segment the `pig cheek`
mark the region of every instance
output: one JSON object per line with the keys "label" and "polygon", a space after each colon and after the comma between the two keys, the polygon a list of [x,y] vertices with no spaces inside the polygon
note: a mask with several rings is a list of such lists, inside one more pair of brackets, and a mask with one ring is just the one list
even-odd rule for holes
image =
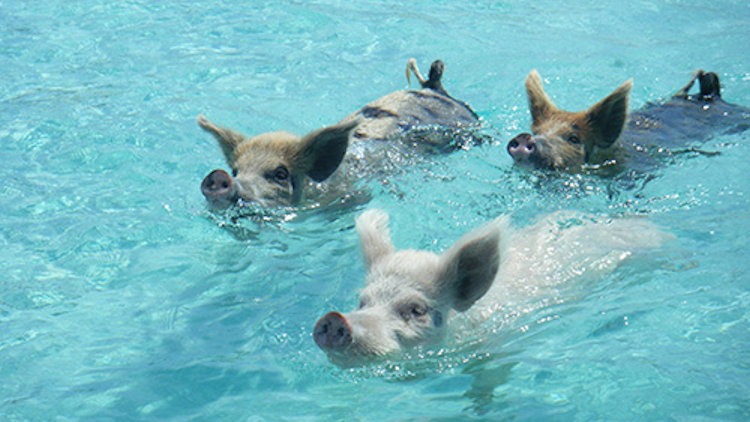
{"label": "pig cheek", "polygon": [[536,152],[532,157],[533,164],[538,168],[556,168],[558,164],[556,158],[560,158],[556,151],[554,141],[551,140],[544,136],[535,136],[534,140],[536,144]]}
{"label": "pig cheek", "polygon": [[269,190],[264,197],[264,200],[268,203],[273,203],[276,205],[284,206],[288,206],[293,204],[293,192],[291,187],[277,185],[277,184],[270,183]]}
{"label": "pig cheek", "polygon": [[244,200],[257,203],[263,206],[287,206],[292,205],[293,199],[293,191],[291,186],[283,186],[270,181],[263,177],[253,174],[244,174],[240,173],[237,178],[239,195]]}
{"label": "pig cheek", "polygon": [[576,146],[566,145],[564,149],[562,149],[561,154],[562,167],[566,168],[570,168],[574,169],[584,164],[584,151],[582,146]]}
{"label": "pig cheek", "polygon": [[236,179],[239,197],[246,201],[256,203],[262,206],[288,205],[290,196],[283,188],[266,180],[265,178],[257,176],[253,174],[249,175],[240,173]]}
{"label": "pig cheek", "polygon": [[583,152],[582,148],[578,152],[578,148],[571,146],[566,141],[559,137],[541,139],[538,143],[538,150],[541,162],[545,165],[553,169],[559,170],[574,167],[583,163]]}
{"label": "pig cheek", "polygon": [[237,191],[240,198],[246,201],[252,202],[256,201],[258,197],[256,192],[256,188],[258,181],[251,175],[244,173],[240,172],[235,178],[235,183],[237,187]]}
{"label": "pig cheek", "polygon": [[436,325],[434,319],[431,321],[415,321],[401,330],[397,331],[397,337],[402,348],[411,348],[424,345],[433,345],[438,343],[442,340],[445,333],[442,322],[442,315],[441,317],[441,326]]}
{"label": "pig cheek", "polygon": [[394,322],[388,319],[383,319],[370,315],[359,315],[354,313],[347,316],[352,329],[353,344],[352,345],[357,354],[364,356],[379,356],[398,351],[400,345],[393,329],[392,324]]}

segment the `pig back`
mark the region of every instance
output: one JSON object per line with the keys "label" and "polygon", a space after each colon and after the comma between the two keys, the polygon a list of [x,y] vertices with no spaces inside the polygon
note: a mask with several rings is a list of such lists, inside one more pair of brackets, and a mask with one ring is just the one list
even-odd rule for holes
{"label": "pig back", "polygon": [[468,105],[449,96],[444,95],[431,89],[397,91],[380,98],[366,105],[361,109],[345,118],[340,123],[356,120],[361,121],[353,133],[353,140],[371,139],[382,140],[390,138],[407,131],[418,128],[437,126],[447,128],[461,128],[478,124],[478,117]]}

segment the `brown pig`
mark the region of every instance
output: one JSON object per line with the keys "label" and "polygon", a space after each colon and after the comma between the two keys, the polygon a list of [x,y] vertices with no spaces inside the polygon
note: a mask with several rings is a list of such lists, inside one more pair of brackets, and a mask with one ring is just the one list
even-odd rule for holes
{"label": "brown pig", "polygon": [[[374,145],[379,148],[391,148],[395,136],[414,128],[433,127],[460,128],[477,124],[478,118],[468,105],[448,95],[441,82],[444,65],[439,59],[432,64],[428,80],[422,77],[413,58],[407,64],[407,79],[413,71],[423,88],[419,90],[396,91],[373,102],[334,125],[314,131],[302,137],[286,132],[274,132],[248,137],[229,129],[220,127],[201,115],[197,120],[199,126],[217,139],[232,173],[216,169],[204,178],[201,189],[208,203],[214,208],[226,208],[242,200],[256,203],[262,206],[291,206],[299,204],[312,183],[339,183],[330,177],[342,167],[354,167],[359,159],[375,161],[378,155],[360,151],[356,154],[350,153],[350,142],[364,140],[385,140]],[[450,137],[425,136],[416,140],[433,147],[435,143],[446,144],[451,141]],[[372,169],[378,167],[370,164],[357,167]],[[341,190],[347,190],[342,182]]]}
{"label": "brown pig", "polygon": [[[728,133],[746,130],[750,124],[750,109],[722,101],[719,79],[714,72],[696,71],[690,82],[667,101],[660,104],[650,104],[641,110],[628,115],[629,99],[633,83],[632,79],[625,82],[606,97],[586,110],[571,112],[559,109],[545,93],[541,77],[535,69],[527,76],[525,84],[532,121],[531,133],[523,133],[513,138],[507,145],[507,150],[516,164],[530,167],[569,171],[577,171],[584,165],[610,167],[618,171],[629,169],[645,172],[659,165],[658,155],[675,148],[689,146],[691,142],[702,141],[716,133]],[[688,93],[696,80],[700,81],[700,92],[694,96]]]}

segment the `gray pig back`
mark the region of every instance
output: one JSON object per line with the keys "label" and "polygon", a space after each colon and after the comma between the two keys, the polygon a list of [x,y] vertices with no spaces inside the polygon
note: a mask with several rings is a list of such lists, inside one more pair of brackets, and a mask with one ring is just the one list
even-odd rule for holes
{"label": "gray pig back", "polygon": [[429,89],[425,89],[418,91],[397,91],[371,102],[358,111],[343,119],[340,123],[356,120],[362,120],[353,133],[354,139],[385,139],[402,132],[415,128],[429,126],[439,126],[451,128],[456,128],[476,125],[478,121],[476,114],[465,104],[450,97],[441,94]]}

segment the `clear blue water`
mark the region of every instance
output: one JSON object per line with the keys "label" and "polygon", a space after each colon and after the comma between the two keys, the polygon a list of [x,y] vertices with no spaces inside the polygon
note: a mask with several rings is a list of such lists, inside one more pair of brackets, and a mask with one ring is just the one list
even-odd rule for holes
{"label": "clear blue water", "polygon": [[[535,67],[549,81],[548,92],[563,108],[582,109],[633,76],[632,108],[663,99],[683,85],[696,67],[717,71],[721,77],[726,100],[750,106],[750,3],[743,1],[526,2],[450,1],[161,2],[108,0],[22,2],[0,2],[0,144],[0,419],[10,421],[134,420],[174,421],[347,420],[750,420],[750,263],[746,238],[750,232],[750,132],[714,137],[701,147],[720,155],[680,155],[645,185],[628,190],[589,175],[565,176],[550,181],[513,168],[504,143],[530,125],[522,80]],[[571,296],[495,331],[419,355],[345,371],[330,364],[311,339],[312,324],[328,310],[354,308],[364,275],[352,219],[369,206],[389,211],[397,246],[441,250],[470,228],[506,212],[520,222],[561,207],[606,214],[644,214],[677,238],[662,249],[629,262],[593,286],[574,287]],[[301,133],[335,122],[378,96],[406,87],[403,65],[413,56],[425,67],[436,57],[446,62],[446,89],[475,108],[494,142],[415,165],[388,179],[367,182],[374,196],[369,203],[340,210],[286,210],[264,222],[237,221],[207,211],[198,186],[206,172],[224,166],[218,146],[194,124],[199,113],[249,134],[281,129]]]}

